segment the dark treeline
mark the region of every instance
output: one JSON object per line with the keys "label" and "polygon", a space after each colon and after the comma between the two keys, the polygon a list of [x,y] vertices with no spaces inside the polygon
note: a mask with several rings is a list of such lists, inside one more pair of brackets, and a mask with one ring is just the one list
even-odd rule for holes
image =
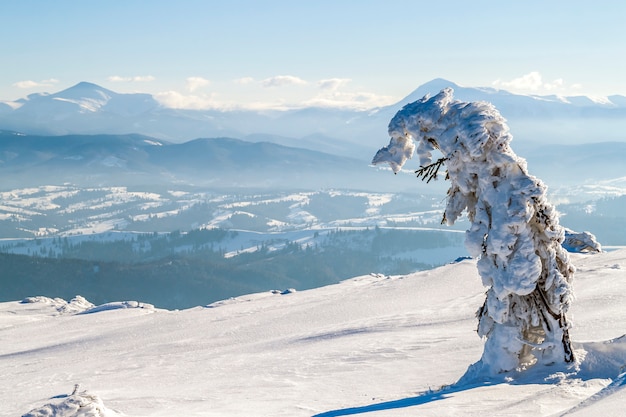
{"label": "dark treeline", "polygon": [[49,257],[133,263],[149,261],[176,255],[190,255],[201,256],[211,259],[220,259],[224,254],[218,243],[227,237],[235,237],[238,232],[221,229],[197,229],[183,233],[176,231],[168,233],[146,233],[138,234],[131,239],[110,241],[102,240],[89,240],[74,242],[66,238],[56,238],[52,246],[59,250],[55,253],[47,253]]}
{"label": "dark treeline", "polygon": [[64,250],[63,257],[53,257],[0,254],[1,288],[0,301],[11,301],[39,295],[69,299],[79,294],[96,304],[114,301],[135,300],[150,303],[162,308],[177,309],[208,304],[215,301],[248,293],[294,288],[300,290],[336,283],[341,280],[370,273],[401,274],[433,267],[404,258],[394,258],[390,254],[401,245],[417,248],[447,244],[439,232],[431,236],[428,232],[398,233],[389,230],[339,231],[331,233],[318,245],[303,246],[290,241],[279,250],[271,250],[262,243],[256,251],[226,258],[218,243],[232,232],[217,229],[184,233],[144,234],[127,241],[90,241],[74,244],[60,237],[56,243]]}
{"label": "dark treeline", "polygon": [[171,309],[192,307],[248,293],[294,288],[300,290],[336,283],[344,279],[371,273],[404,274],[433,267],[412,260],[409,256],[397,256],[400,252],[454,245],[455,235],[438,232],[373,228],[365,230],[337,230],[322,236],[317,235],[314,244],[304,245],[293,242],[284,242],[280,250],[261,242],[255,251],[243,251],[236,256],[224,257],[225,251],[220,245],[225,239],[237,237],[237,232],[218,229],[163,233],[144,233],[125,240],[90,240],[55,238],[52,245],[37,245],[42,251],[31,256],[0,254],[1,286],[0,301],[12,301],[39,295],[69,299],[79,294],[96,304],[114,301],[136,300],[153,304],[158,307]]}

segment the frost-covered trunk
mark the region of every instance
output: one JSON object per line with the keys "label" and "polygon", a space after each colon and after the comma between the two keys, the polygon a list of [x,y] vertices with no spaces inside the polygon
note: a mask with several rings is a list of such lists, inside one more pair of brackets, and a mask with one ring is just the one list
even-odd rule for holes
{"label": "frost-covered trunk", "polygon": [[[377,152],[373,164],[387,162],[396,173],[416,149],[423,167],[445,162],[451,184],[448,194],[444,219],[450,226],[465,210],[471,223],[470,229],[466,232],[466,246],[471,255],[478,258],[478,271],[485,286],[489,287],[485,303],[478,311],[478,334],[487,338],[481,363],[494,373],[527,367],[535,363],[573,362],[574,357],[570,342],[566,315],[572,296],[571,285],[574,269],[570,264],[568,255],[561,245],[565,231],[559,224],[556,210],[546,201],[546,188],[540,180],[528,174],[525,161],[514,154],[509,146],[511,136],[504,119],[491,104],[482,102],[467,103],[453,100],[452,89],[445,89],[431,99],[427,97],[407,105],[394,116],[389,125],[390,144]],[[433,150],[441,151],[443,158],[433,164]]]}

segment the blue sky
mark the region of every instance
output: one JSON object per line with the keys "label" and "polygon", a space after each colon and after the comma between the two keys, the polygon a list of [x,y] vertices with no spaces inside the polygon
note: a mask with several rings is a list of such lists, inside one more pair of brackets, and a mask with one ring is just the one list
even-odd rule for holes
{"label": "blue sky", "polygon": [[269,1],[117,0],[105,1],[33,0],[0,0],[0,100],[14,100],[35,92],[55,92],[82,81],[90,81],[118,92],[147,92],[170,106],[198,108],[211,107],[296,107],[306,105],[329,105],[367,108],[396,102],[424,83],[439,76],[465,86],[492,86],[522,93],[602,96],[626,93],[626,1],[473,1],[363,0]]}

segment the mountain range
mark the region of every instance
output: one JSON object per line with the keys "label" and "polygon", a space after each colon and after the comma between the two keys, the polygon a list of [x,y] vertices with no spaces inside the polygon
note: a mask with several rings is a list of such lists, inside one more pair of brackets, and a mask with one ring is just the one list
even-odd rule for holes
{"label": "mountain range", "polygon": [[3,178],[4,187],[21,188],[49,184],[71,183],[79,186],[146,185],[184,184],[217,188],[310,189],[337,188],[359,189],[359,184],[368,184],[368,189],[383,188],[390,176],[382,175],[363,161],[353,158],[300,148],[290,147],[268,142],[253,142],[224,137],[195,139],[182,143],[175,143],[138,134],[116,135],[77,135],[41,136],[0,130],[0,174]]}
{"label": "mountain range", "polygon": [[0,102],[0,129],[35,135],[106,134],[123,134],[136,133],[174,142],[183,142],[198,138],[229,137],[253,141],[265,141],[349,156],[367,158],[387,139],[386,127],[391,117],[404,105],[428,94],[434,94],[446,87],[453,87],[456,98],[466,101],[488,101],[494,104],[508,121],[515,139],[524,142],[574,144],[626,140],[626,96],[615,95],[599,100],[583,96],[569,97],[520,95],[493,88],[463,87],[445,79],[435,79],[422,85],[394,105],[362,111],[358,110],[314,107],[282,111],[224,110],[183,110],[164,107],[150,94],[120,94],[92,83],[84,82],[54,94],[32,94],[25,98],[12,102]]}
{"label": "mountain range", "polygon": [[[301,189],[340,188],[386,191],[415,188],[418,182],[406,175],[394,177],[383,175],[368,166],[374,151],[388,142],[386,127],[396,111],[406,104],[447,87],[454,88],[456,98],[466,101],[488,101],[494,104],[507,119],[514,136],[513,150],[528,160],[530,170],[549,184],[568,185],[626,177],[622,162],[626,157],[626,97],[614,95],[602,100],[594,100],[587,97],[525,96],[491,88],[466,88],[442,79],[436,79],[421,86],[395,105],[365,111],[325,108],[311,108],[283,111],[254,111],[182,110],[162,107],[150,94],[120,94],[91,83],[83,82],[55,94],[34,94],[14,102],[0,102],[0,171],[7,187],[40,186],[42,177],[49,183],[72,183],[80,185],[117,185],[179,183],[228,187],[296,188]],[[417,168],[417,161],[412,161],[408,169]]]}

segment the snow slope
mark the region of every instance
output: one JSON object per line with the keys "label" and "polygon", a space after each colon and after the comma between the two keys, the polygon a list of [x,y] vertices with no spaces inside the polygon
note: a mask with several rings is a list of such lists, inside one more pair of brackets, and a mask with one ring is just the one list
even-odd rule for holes
{"label": "snow slope", "polygon": [[559,416],[622,415],[626,394],[625,384],[626,332],[626,249],[595,255],[572,255],[578,270],[574,281],[576,298],[571,311],[574,324],[572,335],[581,363],[578,367],[548,367],[489,380],[473,373],[470,365],[480,358],[483,343],[476,334],[475,310],[484,302],[484,291],[474,261],[469,260],[406,276],[387,277],[373,274],[348,280],[339,284],[302,292],[278,291],[244,296],[182,311],[165,311],[137,302],[122,302],[95,307],[81,297],[69,302],[39,298],[0,304],[0,416],[226,416],[328,416],[359,415],[374,416]]}

